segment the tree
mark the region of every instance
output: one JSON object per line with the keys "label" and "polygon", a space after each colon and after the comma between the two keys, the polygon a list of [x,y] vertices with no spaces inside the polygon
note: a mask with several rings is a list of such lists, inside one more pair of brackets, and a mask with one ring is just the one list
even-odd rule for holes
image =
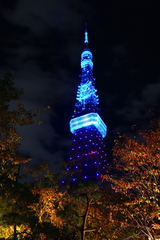
{"label": "tree", "polygon": [[93,239],[102,240],[106,240],[104,239],[111,240],[127,240],[136,239],[136,235],[133,230],[129,227],[127,226],[123,212],[120,212],[121,206],[121,202],[122,204],[125,199],[119,194],[117,195],[111,187],[111,184],[107,181],[105,181],[101,187],[101,197],[93,206],[93,210],[92,208],[91,213],[95,216],[92,220],[92,225],[96,226],[95,236],[93,236]]}
{"label": "tree", "polygon": [[57,216],[57,210],[62,207],[62,199],[63,193],[61,193],[58,189],[58,175],[53,173],[50,169],[49,165],[48,160],[44,160],[34,166],[30,167],[26,166],[25,168],[25,172],[30,175],[34,178],[35,182],[30,184],[28,182],[28,186],[31,190],[32,192],[36,197],[38,194],[39,198],[38,201],[31,205],[30,208],[34,211],[38,219],[38,224],[34,231],[37,229],[36,234],[36,239],[48,239],[46,240],[53,239],[60,239],[61,231],[63,224],[64,220]]}
{"label": "tree", "polygon": [[[63,195],[62,200],[63,201],[62,206],[64,207],[57,212],[64,221],[63,236],[61,239],[75,239],[88,240],[92,239],[101,240],[114,240],[112,239],[121,240],[127,239],[128,235],[133,237],[128,239],[136,239],[132,236],[134,235],[132,230],[124,226],[124,220],[122,214],[120,215],[117,209],[114,208],[116,203],[118,202],[117,196],[111,188],[109,184],[106,184],[104,192],[103,188],[92,182],[86,182],[75,186],[74,189],[72,188]],[[123,221],[123,226],[121,225]]]}
{"label": "tree", "polygon": [[25,158],[19,154],[19,148],[21,137],[17,131],[17,127],[21,127],[27,125],[34,124],[34,119],[38,116],[39,112],[35,110],[27,111],[24,106],[24,105],[20,103],[20,100],[24,90],[14,87],[14,80],[13,76],[11,72],[7,72],[0,80],[0,180],[4,176],[12,179],[16,179],[19,169],[19,164],[32,160],[28,158]]}
{"label": "tree", "polygon": [[34,169],[32,167],[32,176],[33,176],[38,180],[34,185],[32,188],[32,192],[36,195],[37,193],[39,196],[39,202],[32,206],[35,211],[40,223],[45,222],[45,221],[49,222],[54,226],[60,229],[63,224],[63,220],[59,217],[56,215],[57,209],[62,208],[62,200],[63,193],[61,193],[58,189],[58,184],[57,175],[53,173],[52,172],[49,168],[49,164],[45,161],[40,164]]}
{"label": "tree", "polygon": [[[21,136],[18,132],[18,127],[21,127],[35,123],[40,123],[34,119],[40,114],[37,110],[27,111],[21,101],[21,97],[23,93],[23,89],[19,89],[14,86],[14,80],[13,76],[11,72],[7,72],[0,80],[0,216],[1,230],[5,228],[8,234],[12,233],[13,239],[17,239],[20,234],[22,239],[22,232],[29,234],[31,229],[33,229],[32,223],[36,223],[35,222],[37,218],[33,210],[28,208],[34,198],[35,198],[31,192],[27,187],[22,184],[18,183],[18,180],[20,164],[30,161],[32,159],[23,157],[19,152],[19,148],[21,140]],[[31,234],[30,237],[31,240]]]}
{"label": "tree", "polygon": [[113,188],[115,192],[119,193],[126,197],[124,204],[121,205],[121,210],[126,214],[127,220],[127,224],[133,227],[143,235],[147,237],[148,239],[153,240],[155,239],[156,235],[160,233],[160,220],[159,222],[160,214],[160,118],[155,122],[157,123],[152,124],[151,128],[144,132],[139,132],[138,137],[130,137],[126,135],[120,136],[118,140],[115,141],[115,145],[113,148],[114,161],[117,173],[113,177],[108,175],[102,177],[111,181],[113,184],[112,188]]}
{"label": "tree", "polygon": [[32,236],[33,229],[34,229],[38,221],[38,217],[37,219],[35,212],[29,207],[34,204],[35,204],[38,200],[37,196],[34,196],[30,190],[24,185],[10,179],[8,179],[5,183],[1,185],[0,190],[0,223],[1,227],[0,232],[0,236],[7,237],[11,237],[8,239],[19,239],[19,235],[23,240],[25,236]]}
{"label": "tree", "polygon": [[[67,191],[65,193],[62,198],[62,206],[64,207],[57,212],[64,221],[65,230],[66,236],[67,237],[63,239],[68,239],[69,237],[73,239],[81,239],[81,240],[93,238],[95,237],[99,229],[97,228],[98,226],[96,223],[100,217],[100,211],[98,211],[97,205],[101,203],[100,199],[101,197],[101,191],[98,186],[98,185],[92,182],[84,182],[86,183],[81,183],[75,186],[68,187]],[[95,238],[98,239],[100,238]]]}

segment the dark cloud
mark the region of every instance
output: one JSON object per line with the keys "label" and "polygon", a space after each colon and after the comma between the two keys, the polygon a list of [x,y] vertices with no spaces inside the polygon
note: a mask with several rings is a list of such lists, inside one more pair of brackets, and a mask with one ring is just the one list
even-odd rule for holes
{"label": "dark cloud", "polygon": [[[53,1],[49,0],[46,1],[16,0],[11,8],[4,4],[1,9],[1,28],[3,32],[3,38],[1,38],[1,47],[4,57],[1,66],[1,75],[5,69],[12,68],[15,72],[15,82],[16,86],[24,89],[23,101],[27,109],[32,109],[36,108],[41,109],[50,104],[51,109],[39,117],[43,120],[42,126],[29,126],[19,130],[23,137],[21,151],[27,155],[31,155],[35,159],[49,158],[53,161],[60,161],[64,158],[66,146],[68,146],[68,139],[60,135],[59,129],[55,127],[55,121],[59,122],[59,118],[62,118],[58,114],[61,108],[63,113],[63,108],[68,105],[72,98],[75,97],[77,82],[75,73],[70,71],[72,66],[79,65],[80,59],[80,51],[79,40],[76,36],[80,28],[82,29],[84,25],[84,16],[87,9],[87,4],[81,4],[81,1],[77,1],[76,4],[72,1],[57,0]],[[69,124],[67,124],[68,130],[69,133]],[[64,127],[58,126],[63,129]],[[69,62],[71,66],[69,68]]]}
{"label": "dark cloud", "polygon": [[160,82],[157,83],[149,84],[145,86],[140,94],[135,93],[130,96],[128,96],[128,98],[124,104],[123,108],[116,111],[117,116],[121,119],[127,122],[134,123],[142,122],[145,123],[145,121],[149,116],[152,111],[156,111],[159,105],[160,101]]}
{"label": "dark cloud", "polygon": [[3,15],[7,18],[8,21],[17,25],[22,26],[28,27],[33,33],[42,35],[46,33],[46,31],[50,28],[57,28],[61,31],[62,30],[66,32],[68,29],[75,28],[77,25],[74,24],[75,22],[80,24],[82,20],[82,15],[79,14],[71,4],[70,1],[58,0],[48,0],[44,2],[43,0],[37,0],[33,1],[29,0],[22,0],[24,1],[19,0],[16,4],[16,9],[15,7],[14,11],[10,9],[6,10]]}
{"label": "dark cloud", "polygon": [[72,0],[49,0],[45,1],[41,0],[26,0],[20,1],[22,0],[17,0],[14,9],[5,9],[2,14],[5,19],[12,24],[19,26],[28,28],[33,34],[43,36],[49,32],[56,29],[60,32],[64,34],[71,33],[77,33],[81,29],[87,15],[91,18],[94,13],[93,9],[90,4],[85,1],[77,0],[76,3]]}

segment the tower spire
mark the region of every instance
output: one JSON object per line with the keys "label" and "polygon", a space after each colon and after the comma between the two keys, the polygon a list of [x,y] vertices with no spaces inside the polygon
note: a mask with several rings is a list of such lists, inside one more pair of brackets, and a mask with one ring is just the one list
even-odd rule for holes
{"label": "tower spire", "polygon": [[81,64],[82,74],[87,72],[87,70],[89,67],[91,71],[93,68],[92,53],[90,49],[89,50],[88,45],[89,43],[88,38],[87,23],[85,23],[85,28],[84,43],[85,45],[81,55]]}
{"label": "tower spire", "polygon": [[87,23],[85,23],[85,37],[84,42],[85,44],[85,48],[88,48],[88,42],[89,44],[88,39],[88,34],[87,27]]}

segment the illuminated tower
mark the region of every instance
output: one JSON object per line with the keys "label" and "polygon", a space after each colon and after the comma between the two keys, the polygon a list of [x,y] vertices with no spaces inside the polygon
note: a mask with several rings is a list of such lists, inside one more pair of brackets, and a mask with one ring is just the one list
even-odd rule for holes
{"label": "illuminated tower", "polygon": [[101,118],[98,114],[99,110],[98,106],[99,102],[95,87],[95,79],[93,76],[93,70],[92,53],[88,46],[88,33],[86,27],[85,31],[84,48],[81,55],[81,79],[78,88],[75,106],[74,113],[70,122],[70,130],[73,135],[72,144],[69,160],[67,168],[67,174],[72,182],[79,182],[89,180],[95,181],[95,179],[100,178],[101,174],[105,173],[107,163],[105,151],[105,146],[103,140],[107,132],[107,128],[105,124]]}

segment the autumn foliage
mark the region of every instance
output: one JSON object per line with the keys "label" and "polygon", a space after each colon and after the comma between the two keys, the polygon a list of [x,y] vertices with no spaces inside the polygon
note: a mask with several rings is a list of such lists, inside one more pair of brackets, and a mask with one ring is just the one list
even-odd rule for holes
{"label": "autumn foliage", "polygon": [[160,233],[160,188],[160,119],[158,119],[152,126],[150,129],[144,132],[139,132],[139,135],[136,137],[130,137],[126,135],[120,136],[118,140],[115,141],[115,145],[113,149],[114,160],[116,172],[113,176],[103,176],[113,183],[112,187],[117,194],[119,193],[125,196],[126,198],[125,202],[122,205],[122,210],[125,214],[127,219],[127,224],[135,228],[136,230],[149,239],[155,239],[155,236]]}
{"label": "autumn foliage", "polygon": [[45,189],[43,188],[37,189],[39,188],[34,188],[32,191],[34,195],[38,194],[39,196],[39,201],[30,207],[36,212],[37,217],[38,215],[39,222],[43,222],[45,220],[50,220],[51,223],[55,226],[59,228],[60,228],[64,225],[64,221],[58,216],[57,215],[57,210],[63,208],[62,203],[62,199],[63,193],[57,191],[57,189],[49,188]]}

